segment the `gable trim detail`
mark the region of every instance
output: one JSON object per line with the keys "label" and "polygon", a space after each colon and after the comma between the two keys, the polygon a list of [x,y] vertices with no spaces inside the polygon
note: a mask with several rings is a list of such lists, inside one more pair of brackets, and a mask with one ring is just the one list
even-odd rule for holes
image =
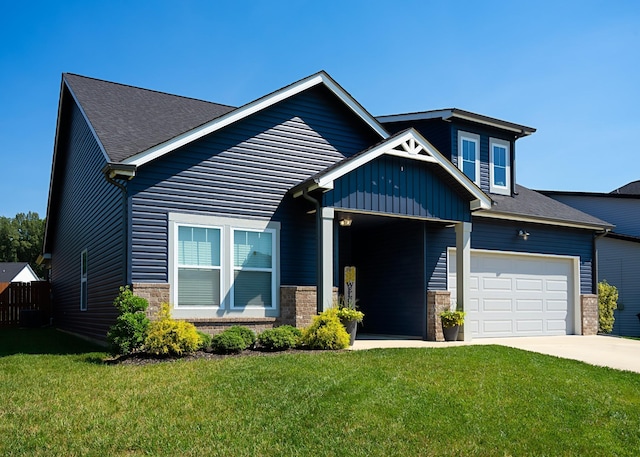
{"label": "gable trim detail", "polygon": [[332,190],[334,181],[384,154],[415,160],[438,164],[474,197],[470,204],[471,209],[490,209],[492,203],[490,198],[483,192],[463,173],[449,161],[432,145],[414,129],[411,128],[394,136],[372,148],[353,157],[342,161],[309,179],[290,190],[294,197],[300,197],[305,191],[309,191],[319,188],[326,190]]}
{"label": "gable trim detail", "polygon": [[211,133],[223,128],[313,87],[322,84],[338,97],[342,102],[384,139],[388,138],[389,134],[373,116],[369,114],[366,110],[325,72],[321,71],[270,94],[258,99],[217,118],[201,126],[177,136],[165,142],[126,159],[121,163],[140,166]]}

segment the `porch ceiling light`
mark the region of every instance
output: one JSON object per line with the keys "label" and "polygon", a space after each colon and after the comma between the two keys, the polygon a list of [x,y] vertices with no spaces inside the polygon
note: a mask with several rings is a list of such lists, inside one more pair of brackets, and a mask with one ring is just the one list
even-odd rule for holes
{"label": "porch ceiling light", "polygon": [[530,233],[525,230],[521,229],[518,232],[518,236],[522,238],[526,241],[530,235]]}
{"label": "porch ceiling light", "polygon": [[344,218],[339,219],[339,225],[343,227],[350,227],[352,224],[352,219],[348,217],[344,217]]}

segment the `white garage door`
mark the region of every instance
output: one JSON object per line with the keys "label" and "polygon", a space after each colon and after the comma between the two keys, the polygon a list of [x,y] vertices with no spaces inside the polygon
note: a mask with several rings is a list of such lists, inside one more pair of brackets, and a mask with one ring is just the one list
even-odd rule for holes
{"label": "white garage door", "polygon": [[[471,256],[470,296],[464,328],[471,333],[473,338],[520,336],[564,335],[574,333],[576,283],[573,258],[563,257],[528,255],[485,251],[472,251]],[[448,282],[452,300],[455,304],[456,286],[456,269],[455,250],[449,250]]]}

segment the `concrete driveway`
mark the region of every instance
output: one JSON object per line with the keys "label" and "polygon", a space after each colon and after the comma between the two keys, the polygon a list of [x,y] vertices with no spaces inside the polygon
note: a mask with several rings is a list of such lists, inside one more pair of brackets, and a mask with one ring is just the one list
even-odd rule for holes
{"label": "concrete driveway", "polygon": [[577,335],[542,337],[496,338],[479,339],[468,342],[433,342],[410,339],[398,339],[375,335],[363,335],[358,337],[352,349],[359,350],[377,348],[406,347],[445,347],[467,345],[485,345],[490,344],[506,346],[568,359],[578,360],[589,364],[640,373],[640,340],[632,340],[609,336],[581,336]]}

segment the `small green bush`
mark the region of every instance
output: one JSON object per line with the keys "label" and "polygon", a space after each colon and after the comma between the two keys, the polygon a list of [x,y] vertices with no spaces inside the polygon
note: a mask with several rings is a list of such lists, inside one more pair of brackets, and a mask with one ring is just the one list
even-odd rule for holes
{"label": "small green bush", "polygon": [[599,332],[604,333],[611,333],[615,321],[614,310],[617,309],[618,291],[616,287],[610,284],[605,280],[598,283],[598,295],[599,317]]}
{"label": "small green bush", "polygon": [[330,350],[344,349],[348,347],[351,339],[340,321],[337,308],[332,308],[314,317],[311,325],[303,330],[301,340],[302,345],[306,346],[312,349]]}
{"label": "small green bush", "polygon": [[195,326],[188,322],[175,320],[170,317],[170,307],[168,303],[163,303],[160,307],[157,320],[151,322],[149,326],[147,337],[145,341],[145,348],[150,354],[168,356],[189,354],[197,350],[201,344],[201,339]]}
{"label": "small green bush", "polygon": [[212,337],[211,350],[216,353],[223,354],[234,354],[240,353],[247,348],[246,342],[239,332],[231,331],[228,329]]}
{"label": "small green bush", "polygon": [[205,350],[205,351],[209,349],[211,345],[212,340],[212,336],[209,334],[201,331],[197,331],[198,335],[200,338],[200,343],[198,349]]}
{"label": "small green bush", "polygon": [[126,355],[141,350],[145,341],[150,321],[146,316],[145,311],[148,306],[147,300],[141,297],[135,296],[128,286],[120,287],[120,293],[114,300],[113,304],[120,312],[115,324],[111,326],[107,333],[107,339],[109,343],[111,353],[115,355]]}
{"label": "small green bush", "polygon": [[272,351],[281,351],[296,347],[299,343],[302,332],[297,328],[289,325],[285,325],[275,328],[266,330],[259,334],[257,338],[257,342],[260,347]]}
{"label": "small green bush", "polygon": [[239,334],[242,338],[245,343],[245,348],[242,349],[251,348],[256,342],[256,336],[255,332],[247,327],[243,326],[233,326],[224,331],[226,332],[230,332]]}
{"label": "small green bush", "polygon": [[440,317],[443,327],[453,327],[465,324],[464,323],[464,319],[466,314],[464,311],[457,311],[447,310],[440,313]]}

